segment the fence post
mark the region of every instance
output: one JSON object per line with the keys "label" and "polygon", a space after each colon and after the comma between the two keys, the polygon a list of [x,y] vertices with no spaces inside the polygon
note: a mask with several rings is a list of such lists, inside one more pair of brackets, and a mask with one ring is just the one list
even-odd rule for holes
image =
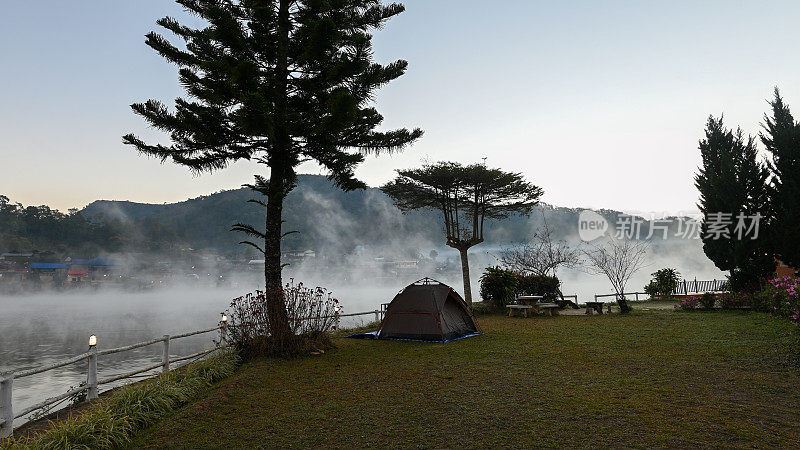
{"label": "fence post", "polygon": [[338,310],[336,310],[334,314],[334,319],[335,329],[337,329],[337,331],[340,327],[340,315]]}
{"label": "fence post", "polygon": [[11,437],[13,434],[13,423],[14,417],[12,401],[13,372],[9,371],[9,372],[0,373],[0,420],[3,422],[0,425],[0,438]]}
{"label": "fence post", "polygon": [[375,310],[374,312],[375,316],[375,320],[376,322],[380,322],[380,312],[379,310]]}
{"label": "fence post", "polygon": [[164,344],[163,348],[162,367],[162,373],[167,373],[170,369],[170,335],[164,335],[163,338]]}
{"label": "fence post", "polygon": [[224,347],[228,345],[228,331],[227,320],[223,320],[222,322],[221,320],[220,331],[220,345]]}
{"label": "fence post", "polygon": [[87,384],[88,390],[86,400],[90,401],[98,398],[97,362],[97,350],[96,346],[92,346],[89,351],[88,362]]}
{"label": "fence post", "polygon": [[639,296],[638,298],[639,293],[637,291],[635,294],[635,301],[639,302],[637,301],[639,301]]}

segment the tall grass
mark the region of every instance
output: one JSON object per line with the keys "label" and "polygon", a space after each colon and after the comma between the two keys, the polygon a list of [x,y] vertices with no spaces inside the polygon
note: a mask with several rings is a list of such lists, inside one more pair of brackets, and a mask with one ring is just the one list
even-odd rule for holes
{"label": "tall grass", "polygon": [[232,374],[238,363],[238,357],[235,353],[226,351],[143,382],[129,384],[119,389],[108,398],[101,401],[98,405],[74,418],[61,422],[53,423],[47,431],[30,439],[0,441],[0,448],[5,449],[35,448],[40,449],[86,449],[120,447],[128,443],[135,432],[152,424],[174,410],[203,394],[211,384]]}

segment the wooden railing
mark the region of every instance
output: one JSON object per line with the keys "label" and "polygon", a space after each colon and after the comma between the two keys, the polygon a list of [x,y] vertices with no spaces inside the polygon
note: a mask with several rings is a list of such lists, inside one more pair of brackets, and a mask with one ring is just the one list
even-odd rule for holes
{"label": "wooden railing", "polygon": [[[96,346],[96,336],[92,335],[90,339],[90,349],[86,352],[62,361],[39,367],[26,370],[11,371],[0,374],[0,437],[9,437],[13,435],[13,421],[40,409],[45,408],[73,396],[86,392],[86,402],[96,399],[99,394],[99,386],[135,376],[139,374],[161,368],[161,373],[168,372],[171,364],[201,357],[228,346],[227,322],[224,317],[219,326],[202,330],[193,331],[177,335],[165,335],[159,338],[122,347],[110,349],[98,350]],[[64,393],[44,400],[19,411],[14,411],[12,400],[13,384],[15,380],[39,374],[44,372],[76,363],[87,359],[87,379],[86,384],[69,390]],[[156,364],[126,373],[105,378],[98,379],[97,364],[98,357],[128,351],[162,342],[163,348],[162,361]],[[210,333],[216,331],[220,331],[220,340],[215,347],[189,355],[170,358],[170,342],[179,339],[206,333]]]}
{"label": "wooden railing", "polygon": [[[595,302],[597,302],[601,298],[614,297],[616,301],[620,297],[622,297],[629,301],[645,301],[651,299],[650,295],[644,292],[630,292],[618,294],[616,293],[608,294],[594,294]],[[633,296],[633,299],[627,297],[629,296]],[[645,297],[640,299],[640,296]]]}
{"label": "wooden railing", "polygon": [[692,281],[683,279],[673,291],[673,295],[680,295],[701,294],[709,292],[724,292],[729,289],[728,280],[698,280],[696,279]]}

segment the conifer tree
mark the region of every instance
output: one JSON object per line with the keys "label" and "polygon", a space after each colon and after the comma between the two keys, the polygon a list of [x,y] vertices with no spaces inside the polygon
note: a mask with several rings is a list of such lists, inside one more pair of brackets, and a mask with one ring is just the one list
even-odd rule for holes
{"label": "conifer tree", "polygon": [[779,90],[775,87],[774,98],[770,103],[772,110],[772,116],[765,115],[761,140],[772,158],[767,162],[772,176],[768,190],[770,202],[769,216],[771,223],[773,249],[779,258],[792,267],[800,267],[800,122],[795,121],[788,106],[780,96]]}
{"label": "conifer tree", "polygon": [[[766,221],[754,218],[763,214],[767,207],[766,183],[768,176],[767,168],[759,159],[754,137],[745,138],[740,128],[735,131],[725,128],[722,118],[709,117],[706,127],[705,136],[699,143],[702,165],[694,181],[700,193],[699,208],[703,214],[701,228],[704,251],[720,270],[730,271],[732,283],[738,288],[747,289],[759,283],[774,270],[774,264],[768,250]],[[758,221],[758,236],[754,227],[753,221]]]}
{"label": "conifer tree", "polygon": [[443,216],[446,239],[446,245],[460,252],[465,299],[471,307],[472,299],[469,270],[468,249],[484,241],[484,225],[486,219],[503,219],[514,213],[528,214],[541,196],[542,189],[524,180],[522,174],[487,168],[483,163],[466,166],[452,162],[442,162],[417,169],[398,171],[398,177],[380,188],[388,195],[402,211],[426,208],[441,211]]}
{"label": "conifer tree", "polygon": [[[264,231],[250,229],[264,240],[266,290],[279,293],[281,286],[280,248],[283,201],[295,185],[297,166],[304,161],[313,160],[328,171],[329,178],[345,191],[365,187],[354,175],[354,169],[369,154],[398,151],[421,136],[421,129],[376,131],[384,119],[372,105],[376,90],[404,73],[408,64],[401,60],[383,66],[372,61],[371,31],[382,27],[389,19],[405,10],[401,4],[382,5],[379,0],[177,0],[188,12],[205,20],[207,27],[195,29],[166,16],[157,23],[186,43],[180,47],[154,31],[146,35],[146,44],[179,68],[179,79],[188,97],[175,99],[174,112],[157,100],[133,104],[132,109],[154,127],[170,134],[172,144],[149,144],[129,133],[122,140],[144,154],[184,165],[198,173],[219,170],[238,160],[253,160],[269,168],[269,179],[258,187],[266,194],[266,215]],[[271,295],[267,306],[272,336],[279,344],[291,336],[283,297]]]}

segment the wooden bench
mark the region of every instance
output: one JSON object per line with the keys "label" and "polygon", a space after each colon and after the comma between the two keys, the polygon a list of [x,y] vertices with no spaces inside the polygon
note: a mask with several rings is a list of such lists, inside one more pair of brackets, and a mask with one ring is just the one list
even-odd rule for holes
{"label": "wooden bench", "polygon": [[595,311],[599,314],[603,315],[603,302],[595,301],[591,301],[593,302],[586,302],[586,310],[585,314],[588,315],[592,315]]}
{"label": "wooden bench", "polygon": [[529,317],[528,316],[528,310],[533,309],[534,309],[534,306],[528,305],[507,305],[508,311],[508,315],[509,317],[513,317],[513,312],[516,310],[522,310],[525,318]]}
{"label": "wooden bench", "polygon": [[508,311],[508,316],[513,317],[514,311],[522,310],[524,317],[528,317],[528,310],[532,310],[536,313],[543,313],[549,316],[558,315],[559,305],[555,303],[538,303],[540,304],[524,305],[507,305]]}

